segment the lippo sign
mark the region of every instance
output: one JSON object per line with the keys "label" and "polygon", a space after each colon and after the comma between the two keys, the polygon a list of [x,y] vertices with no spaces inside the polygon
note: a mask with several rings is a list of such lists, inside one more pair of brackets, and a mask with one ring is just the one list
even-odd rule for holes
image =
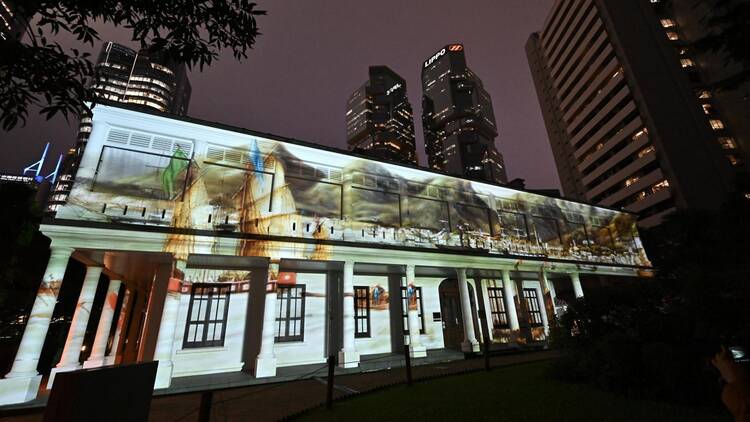
{"label": "lippo sign", "polygon": [[424,63],[424,68],[428,67],[438,59],[445,55],[447,51],[454,52],[463,51],[463,46],[460,44],[453,44],[443,48],[437,52],[427,60]]}

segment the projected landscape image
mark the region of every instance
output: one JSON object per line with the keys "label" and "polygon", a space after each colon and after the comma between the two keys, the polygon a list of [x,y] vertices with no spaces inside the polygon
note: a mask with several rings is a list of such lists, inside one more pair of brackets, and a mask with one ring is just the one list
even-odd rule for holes
{"label": "projected landscape image", "polygon": [[[91,177],[80,176],[77,180],[68,203],[58,214],[58,218],[79,219],[214,231],[218,235],[230,233],[292,237],[321,241],[334,240],[527,257],[551,258],[584,262],[650,266],[637,235],[634,215],[570,201],[505,188],[300,145],[246,135],[243,142],[224,145],[202,142],[175,142],[169,151],[152,151],[127,145],[113,146],[107,139],[125,139],[135,133],[141,138],[150,135],[130,130],[111,128],[99,146],[91,139],[86,153],[92,156],[81,165],[96,166]],[[268,255],[268,243],[249,237],[237,243],[237,255]],[[193,251],[189,234],[169,235],[164,249],[182,256]],[[326,259],[331,245],[319,242],[302,248],[301,256],[310,259]]]}

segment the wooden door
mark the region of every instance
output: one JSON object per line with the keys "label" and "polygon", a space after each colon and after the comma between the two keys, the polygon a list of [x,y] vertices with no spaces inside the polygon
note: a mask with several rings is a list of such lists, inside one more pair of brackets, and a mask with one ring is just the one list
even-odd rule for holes
{"label": "wooden door", "polygon": [[439,295],[440,301],[443,332],[444,346],[446,348],[460,351],[464,335],[463,332],[463,324],[461,307],[457,281],[453,279],[449,279],[442,281],[439,287]]}

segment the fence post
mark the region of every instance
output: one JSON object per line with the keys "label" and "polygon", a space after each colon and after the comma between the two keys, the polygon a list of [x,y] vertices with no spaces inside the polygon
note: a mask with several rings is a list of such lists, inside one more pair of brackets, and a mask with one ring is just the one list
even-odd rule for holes
{"label": "fence post", "polygon": [[199,411],[199,422],[209,422],[210,420],[211,410],[213,398],[213,390],[204,391],[201,395],[201,399]]}
{"label": "fence post", "polygon": [[404,345],[405,366],[406,370],[407,385],[411,386],[412,384],[412,376],[411,367],[410,354],[409,345]]}
{"label": "fence post", "polygon": [[326,408],[330,410],[332,408],[334,383],[334,375],[335,369],[336,359],[335,355],[329,355],[327,360],[328,366],[327,387],[326,404]]}
{"label": "fence post", "polygon": [[484,361],[485,371],[490,371],[490,343],[489,336],[485,336],[485,342],[484,340],[485,345],[484,349]]}

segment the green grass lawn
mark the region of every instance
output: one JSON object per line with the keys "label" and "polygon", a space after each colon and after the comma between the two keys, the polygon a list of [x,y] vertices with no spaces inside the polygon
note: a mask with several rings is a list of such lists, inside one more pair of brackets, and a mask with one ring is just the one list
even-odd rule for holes
{"label": "green grass lawn", "polygon": [[507,421],[718,421],[731,421],[730,415],[722,409],[713,412],[658,402],[629,399],[603,392],[581,384],[569,384],[548,379],[545,375],[546,362],[542,362],[495,369],[489,373],[481,372],[449,377],[415,384],[411,387],[399,386],[335,403],[332,411],[316,410],[303,416],[301,420],[348,420],[352,422],[406,420],[416,421],[431,420],[475,421],[480,420]]}

